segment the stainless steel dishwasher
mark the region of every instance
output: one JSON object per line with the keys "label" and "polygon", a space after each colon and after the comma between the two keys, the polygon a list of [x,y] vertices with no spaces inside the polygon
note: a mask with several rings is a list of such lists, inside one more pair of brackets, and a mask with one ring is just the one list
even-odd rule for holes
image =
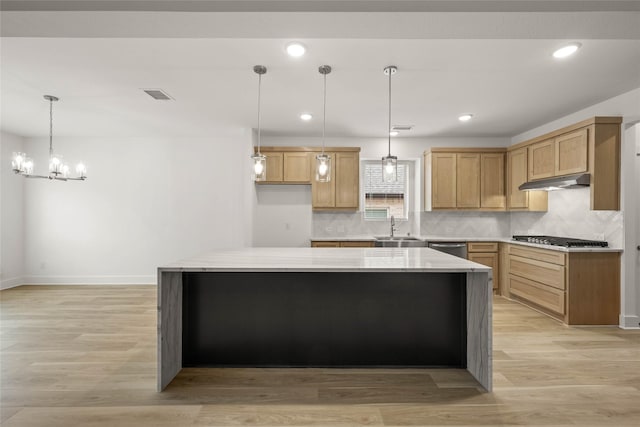
{"label": "stainless steel dishwasher", "polygon": [[433,249],[466,259],[467,257],[467,247],[466,242],[428,242],[428,247]]}

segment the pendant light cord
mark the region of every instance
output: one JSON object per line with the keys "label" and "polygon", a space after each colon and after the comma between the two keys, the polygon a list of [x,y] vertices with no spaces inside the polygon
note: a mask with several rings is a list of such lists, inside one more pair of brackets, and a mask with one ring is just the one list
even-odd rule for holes
{"label": "pendant light cord", "polygon": [[389,68],[389,98],[388,119],[388,150],[389,150],[388,155],[390,158],[391,154],[390,148],[391,142],[391,80],[392,70],[393,69]]}
{"label": "pendant light cord", "polygon": [[325,138],[326,116],[326,74],[327,73],[323,74],[324,85],[323,92],[324,90],[323,99],[323,123],[322,142],[322,155],[324,155],[325,143]]}
{"label": "pendant light cord", "polygon": [[260,155],[261,135],[261,82],[262,74],[257,74],[259,75],[258,100],[258,155]]}
{"label": "pendant light cord", "polygon": [[52,140],[53,120],[53,118],[52,109],[53,99],[49,99],[50,105],[50,133],[49,137],[50,142],[49,153],[50,157],[53,155]]}

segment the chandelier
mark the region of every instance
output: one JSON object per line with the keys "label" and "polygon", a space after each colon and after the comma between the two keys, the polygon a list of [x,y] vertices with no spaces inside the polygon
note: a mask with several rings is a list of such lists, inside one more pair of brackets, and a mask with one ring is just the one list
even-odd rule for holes
{"label": "chandelier", "polygon": [[14,173],[22,175],[27,178],[42,178],[52,180],[59,180],[63,181],[74,180],[86,180],[86,166],[82,163],[76,164],[76,170],[77,176],[69,176],[70,170],[68,164],[64,162],[62,155],[54,154],[53,147],[53,119],[52,106],[54,101],[58,101],[59,98],[49,95],[44,95],[44,98],[49,101],[50,105],[49,149],[49,171],[48,175],[39,175],[33,173],[34,167],[34,161],[22,152],[14,152],[12,158],[12,168]]}

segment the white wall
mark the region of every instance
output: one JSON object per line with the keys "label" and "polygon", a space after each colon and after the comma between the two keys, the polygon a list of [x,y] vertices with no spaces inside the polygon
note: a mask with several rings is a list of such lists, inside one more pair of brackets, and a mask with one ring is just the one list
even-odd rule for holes
{"label": "white wall", "polygon": [[[27,283],[155,283],[157,266],[214,249],[241,247],[251,241],[251,185],[248,158],[252,144],[250,131],[238,130],[235,134],[205,138],[58,138],[54,141],[56,152],[63,154],[70,164],[82,159],[88,166],[88,179],[84,182],[56,182],[32,179],[25,182],[25,279]],[[48,143],[46,139],[27,140],[25,148],[36,161],[36,173],[46,167]]]}
{"label": "white wall", "polygon": [[11,168],[12,152],[23,152],[23,138],[1,131],[0,136],[0,290],[22,284],[24,272],[23,219],[23,195],[25,179],[14,174]]}
{"label": "white wall", "polygon": [[[633,224],[637,221],[637,212],[640,201],[639,182],[636,169],[638,163],[635,159],[635,146],[637,142],[637,130],[629,131],[627,130],[640,120],[640,88],[636,89],[525,132],[511,138],[514,144],[594,116],[623,116],[622,130],[621,197],[622,212],[594,212],[584,213],[571,207],[573,203],[585,204],[586,194],[565,192],[561,194],[550,193],[549,214],[560,218],[574,228],[583,227],[585,233],[599,233],[603,232],[612,236],[623,235],[614,242],[618,247],[623,247],[622,264],[621,307],[620,326],[625,327],[638,327],[640,319],[640,281],[636,273],[638,253],[635,248],[639,244]],[[512,214],[512,227],[525,228],[532,225],[538,232],[552,234],[557,225],[555,221],[536,220],[533,214],[527,214],[534,219],[527,224],[521,221],[515,222],[515,214]],[[553,201],[560,198],[570,198],[555,206]],[[584,222],[585,214],[589,220]],[[564,208],[562,212],[557,211]]]}

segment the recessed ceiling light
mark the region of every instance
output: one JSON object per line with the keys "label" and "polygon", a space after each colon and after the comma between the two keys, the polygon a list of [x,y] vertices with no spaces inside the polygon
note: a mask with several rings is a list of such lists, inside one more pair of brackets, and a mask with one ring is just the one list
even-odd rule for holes
{"label": "recessed ceiling light", "polygon": [[299,42],[291,42],[286,45],[286,50],[289,56],[296,57],[300,57],[304,55],[306,51],[306,47],[301,43]]}
{"label": "recessed ceiling light", "polygon": [[300,114],[300,119],[304,121],[308,121],[312,119],[312,114],[308,113],[304,113]]}
{"label": "recessed ceiling light", "polygon": [[389,132],[389,135],[392,136],[397,136],[399,135],[399,131],[393,131],[393,130]]}
{"label": "recessed ceiling light", "polygon": [[576,42],[577,43],[571,43],[557,50],[552,54],[556,58],[564,58],[569,56],[575,53],[581,46],[581,44]]}
{"label": "recessed ceiling light", "polygon": [[473,114],[464,114],[460,116],[459,117],[458,119],[463,122],[465,122],[471,120],[473,116]]}

